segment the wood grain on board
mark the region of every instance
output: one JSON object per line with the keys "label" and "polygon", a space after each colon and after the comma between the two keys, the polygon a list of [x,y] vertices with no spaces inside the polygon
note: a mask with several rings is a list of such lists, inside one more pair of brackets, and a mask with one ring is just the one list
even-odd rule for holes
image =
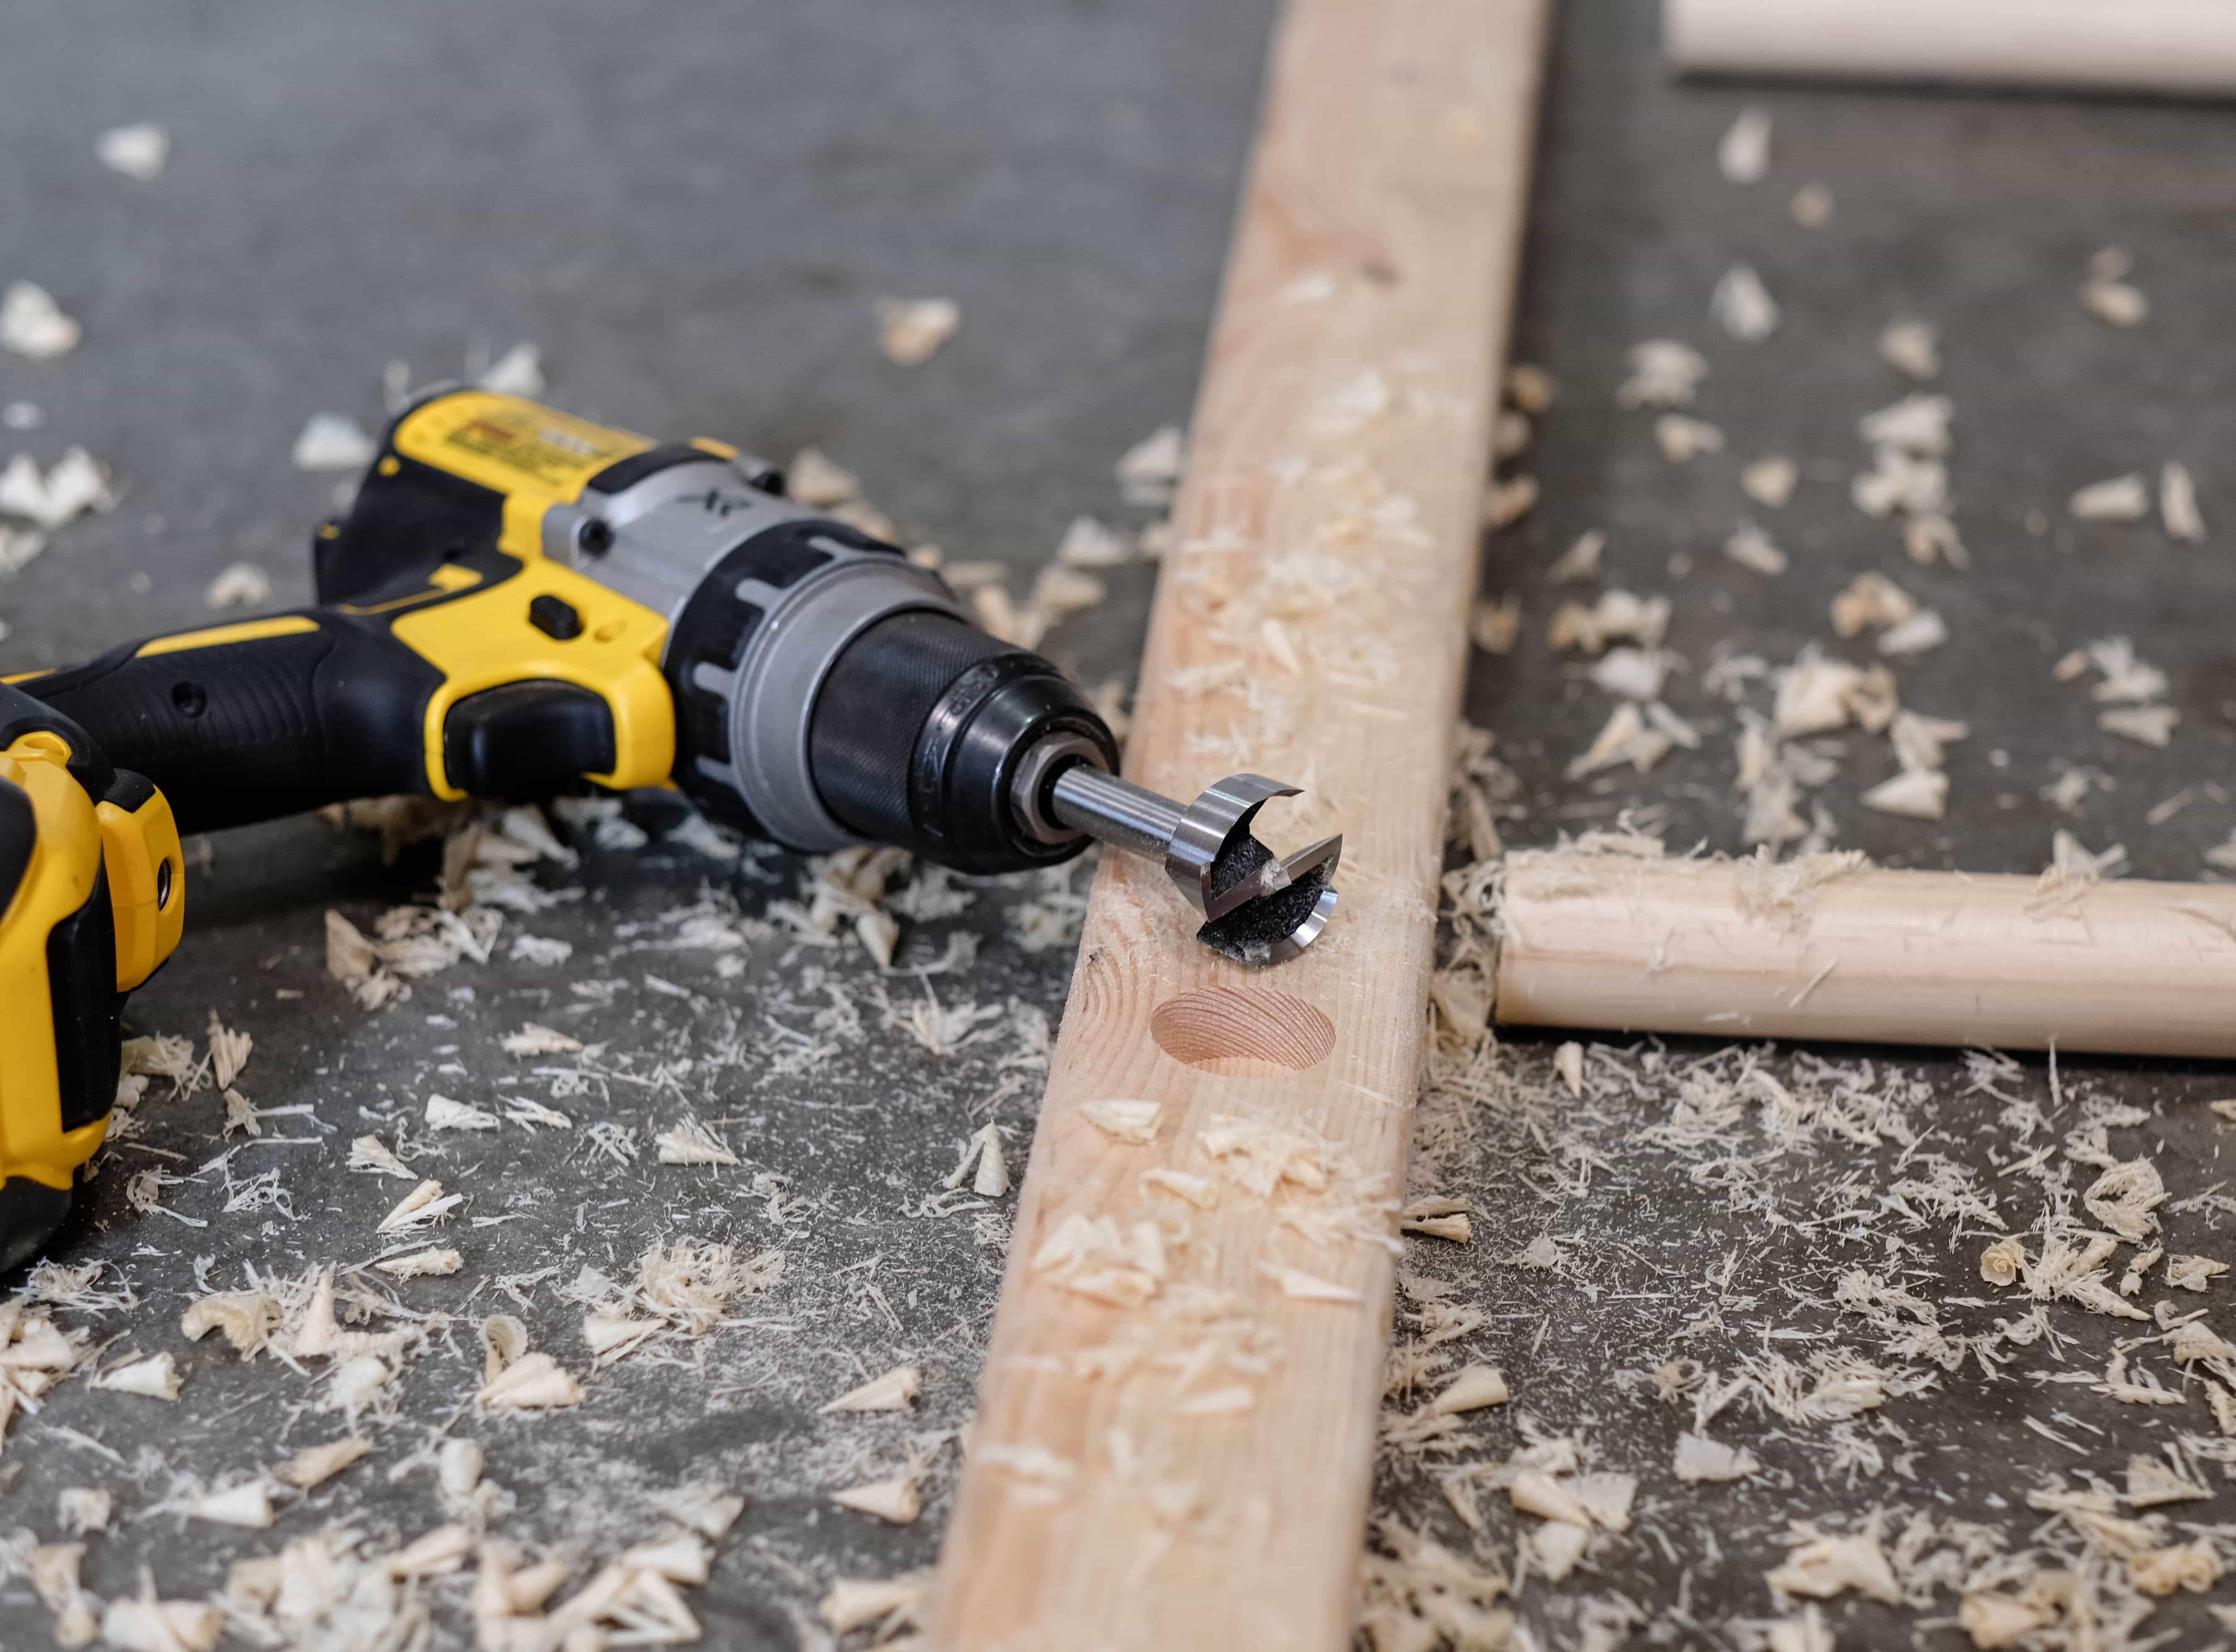
{"label": "wood grain on board", "polygon": [[[950,1652],[1138,1648],[1332,1651],[1348,1645],[1391,1310],[1394,1227],[1431,958],[1450,739],[1465,663],[1483,490],[1525,206],[1545,18],[1544,0],[1292,0],[1273,39],[1263,113],[1191,433],[1191,451],[1141,678],[1128,775],[1182,799],[1229,771],[1258,771],[1302,786],[1306,796],[1267,806],[1259,833],[1282,852],[1329,831],[1345,834],[1340,909],[1320,942],[1297,961],[1254,973],[1196,944],[1194,918],[1156,867],[1122,854],[1102,859],[1021,1201],[970,1451],[944,1556],[933,1643]],[[1112,1099],[1156,1103],[1154,1135],[1136,1144],[1093,1122]]]}

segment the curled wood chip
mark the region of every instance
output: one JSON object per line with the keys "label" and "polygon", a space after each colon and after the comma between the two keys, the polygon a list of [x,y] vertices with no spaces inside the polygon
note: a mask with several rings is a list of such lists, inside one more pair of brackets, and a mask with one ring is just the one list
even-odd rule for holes
{"label": "curled wood chip", "polygon": [[864,1484],[831,1493],[831,1500],[839,1506],[875,1517],[893,1524],[907,1524],[915,1522],[920,1511],[920,1502],[914,1475],[903,1475],[883,1480]]}
{"label": "curled wood chip", "polygon": [[1430,1415],[1452,1415],[1505,1404],[1509,1399],[1509,1388],[1500,1369],[1488,1365],[1472,1365],[1463,1368],[1429,1401],[1425,1409]]}
{"label": "curled wood chip", "polygon": [[1154,1140],[1161,1110],[1161,1104],[1151,1101],[1127,1099],[1107,1099],[1082,1102],[1077,1109],[1079,1114],[1102,1133],[1116,1140],[1134,1144],[1145,1144]]}
{"label": "curled wood chip", "polygon": [[1563,1481],[1541,1470],[1529,1469],[1517,1473],[1509,1487],[1509,1499],[1516,1510],[1588,1530],[1593,1523],[1592,1513]]}
{"label": "curled wood chip", "polygon": [[332,1442],[303,1449],[279,1470],[280,1478],[298,1490],[309,1491],[360,1459],[372,1450],[370,1441],[360,1437],[347,1437]]}
{"label": "curled wood chip", "polygon": [[373,1264],[379,1271],[400,1279],[448,1275],[457,1272],[463,1267],[463,1256],[456,1249],[431,1247],[399,1256],[386,1259]]}
{"label": "curled wood chip", "polygon": [[1864,806],[1878,812],[1914,819],[1939,819],[1943,816],[1949,781],[1945,774],[1936,771],[1908,770],[1898,773],[1864,792],[1860,800]]}
{"label": "curled wood chip", "polygon": [[219,1607],[201,1602],[127,1598],[109,1601],[100,1621],[102,1642],[120,1652],[211,1652],[217,1647],[225,1622]]}
{"label": "curled wood chip", "polygon": [[2173,731],[2180,721],[2179,710],[2168,705],[2149,705],[2103,711],[2097,718],[2098,725],[2103,731],[2141,744],[2163,749],[2170,744]]}
{"label": "curled wood chip", "polygon": [[1788,214],[1797,226],[1812,230],[1822,228],[1830,223],[1834,214],[1835,202],[1832,190],[1820,181],[1810,181],[1798,188],[1789,201]]}
{"label": "curled wood chip", "polygon": [[1541,367],[1524,363],[1513,363],[1507,367],[1503,382],[1504,398],[1528,414],[1539,415],[1549,410],[1557,397],[1557,386],[1553,376]]}
{"label": "curled wood chip", "polygon": [[2126,1470],[2126,1498],[2131,1507],[2139,1509],[2180,1502],[2210,1499],[2213,1491],[2174,1471],[2162,1458],[2141,1454],[2130,1455]]}
{"label": "curled wood chip", "polygon": [[311,415],[293,443],[290,458],[295,469],[305,471],[360,471],[378,456],[378,444],[352,418],[344,415],[321,412]]}
{"label": "curled wood chip", "polygon": [[822,1414],[907,1410],[914,1402],[921,1387],[921,1372],[913,1365],[898,1366],[844,1393],[819,1408]]}
{"label": "curled wood chip", "polygon": [[1268,1263],[1261,1265],[1261,1271],[1279,1286],[1284,1296],[1295,1300],[1335,1303],[1356,1304],[1364,1301],[1363,1294],[1356,1289],[1287,1266]]}
{"label": "curled wood chip", "polygon": [[498,1129],[502,1122],[495,1113],[433,1092],[428,1096],[424,1109],[425,1122],[431,1129],[480,1131]]}
{"label": "curled wood chip", "polygon": [[431,1179],[420,1181],[376,1227],[376,1234],[385,1234],[432,1223],[463,1202],[463,1195],[444,1195],[443,1183]]}
{"label": "curled wood chip", "polygon": [[1779,308],[1753,267],[1746,263],[1733,264],[1719,281],[1711,297],[1711,313],[1729,336],[1744,342],[1759,342],[1776,330],[1781,319]]}
{"label": "curled wood chip", "polygon": [[2159,506],[2163,527],[2170,538],[2187,543],[2202,543],[2206,537],[2206,527],[2197,499],[2194,480],[2187,466],[2178,462],[2168,462],[2161,467],[2159,492]]}
{"label": "curled wood chip", "polygon": [[1144,1187],[1174,1194],[1200,1208],[1209,1208],[1217,1201],[1219,1184],[1210,1177],[1165,1168],[1145,1171],[1140,1179]]}
{"label": "curled wood chip", "polygon": [[2128,1581],[2143,1594],[2161,1598],[2180,1590],[2205,1593],[2219,1580],[2223,1569],[2212,1539],[2200,1537],[2189,1543],[2154,1549],[2127,1557]]}
{"label": "curled wood chip", "polygon": [[1631,374],[1616,391],[1617,404],[1627,408],[1666,408],[1691,405],[1709,367],[1705,358],[1691,346],[1675,340],[1654,339],[1633,346],[1628,354]]}
{"label": "curled wood chip", "polygon": [[2170,1287],[2200,1292],[2206,1290],[2211,1281],[2229,1271],[2229,1265],[2200,1255],[2180,1255],[2168,1258],[2165,1272],[2166,1283]]}
{"label": "curled wood chip", "polygon": [[1540,497],[1540,485],[1533,476],[1523,475],[1504,479],[1495,479],[1486,484],[1481,507],[1481,520],[1485,527],[1495,529],[1505,527],[1519,520],[1535,508]]}
{"label": "curled wood chip", "polygon": [[904,365],[916,365],[929,359],[957,332],[961,319],[960,306],[951,299],[944,298],[918,299],[880,298],[875,304],[880,351],[891,360]]}
{"label": "curled wood chip", "polygon": [[1757,573],[1772,577],[1785,573],[1790,563],[1786,554],[1776,545],[1766,532],[1753,523],[1743,522],[1724,543],[1723,554],[1730,560]]}
{"label": "curled wood chip", "polygon": [[578,1382],[548,1353],[534,1351],[509,1365],[476,1394],[476,1400],[483,1405],[526,1410],[559,1408],[580,1404],[585,1396]]}
{"label": "curled wood chip", "polygon": [[1889,323],[1878,336],[1877,351],[1881,359],[1911,378],[1923,380],[1936,378],[1940,369],[1937,329],[1931,323],[1917,319],[1899,319]]}
{"label": "curled wood chip", "polygon": [[2055,1623],[2057,1613],[2051,1605],[2022,1598],[1998,1590],[1974,1590],[1964,1595],[1959,1603],[1958,1622],[1980,1652],[1992,1652],[2012,1645],[2035,1630]]}
{"label": "curled wood chip", "polygon": [[1509,655],[1518,638],[1522,613],[1519,596],[1509,595],[1501,599],[1479,601],[1470,609],[1469,635],[1475,646],[1493,655]]}
{"label": "curled wood chip", "polygon": [[1760,1465],[1745,1448],[1733,1447],[1695,1432],[1680,1435],[1672,1467],[1680,1480],[1687,1483],[1733,1481],[1756,1472]]}
{"label": "curled wood chip", "polygon": [[1726,181],[1742,185],[1760,182],[1769,169],[1772,119],[1769,112],[1757,105],[1743,109],[1720,138],[1716,153],[1718,169]]}
{"label": "curled wood chip", "polygon": [[18,280],[11,282],[0,298],[0,346],[33,361],[51,359],[68,353],[77,346],[82,334],[79,323],[63,313],[51,294],[34,282]]}
{"label": "curled wood chip", "polygon": [[1582,1043],[1568,1041],[1558,1047],[1555,1053],[1553,1063],[1556,1073],[1575,1097],[1581,1099],[1583,1093],[1584,1053]]}
{"label": "curled wood chip", "polygon": [[75,1536],[108,1530],[113,1512],[113,1494],[103,1489],[69,1487],[59,1491],[56,1499],[57,1517],[65,1530]]}
{"label": "curled wood chip", "polygon": [[1825,1599],[1851,1589],[1890,1604],[1900,1603],[1902,1593],[1880,1544],[1875,1523],[1863,1532],[1845,1537],[1810,1536],[1791,1548],[1785,1563],[1765,1575],[1771,1586],[1790,1595]]}
{"label": "curled wood chip", "polygon": [[1720,451],[1726,443],[1721,430],[1703,421],[1683,415],[1667,412],[1655,420],[1654,438],[1664,457],[1672,463],[1684,464],[1705,453]]}
{"label": "curled wood chip", "polygon": [[1601,559],[1607,543],[1606,533],[1597,530],[1590,530],[1580,534],[1548,570],[1548,578],[1554,583],[1576,582],[1597,578],[1600,574]]}
{"label": "curled wood chip", "polygon": [[105,130],[95,139],[95,155],[104,167],[141,183],[152,182],[163,173],[171,146],[167,130],[158,123],[141,122]]}
{"label": "curled wood chip", "polygon": [[250,1357],[261,1349],[282,1320],[281,1306],[273,1297],[263,1292],[218,1293],[197,1299],[181,1315],[181,1330],[189,1341],[198,1341],[213,1329],[221,1331],[236,1353]]}
{"label": "curled wood chip", "polygon": [[834,1582],[818,1605],[818,1614],[832,1630],[842,1634],[882,1623],[893,1629],[914,1622],[929,1600],[931,1573],[918,1572],[888,1580],[841,1579]]}
{"label": "curled wood chip", "polygon": [[1799,482],[1799,467],[1792,459],[1782,455],[1769,455],[1748,464],[1740,473],[1740,486],[1748,497],[1769,509],[1782,509],[1792,498]]}
{"label": "curled wood chip", "polygon": [[802,504],[817,509],[825,509],[859,498],[861,490],[858,478],[814,447],[804,447],[795,455],[786,471],[787,495]]}
{"label": "curled wood chip", "polygon": [[2141,472],[2131,472],[2085,486],[2074,492],[2068,502],[2068,510],[2076,518],[2086,521],[2130,522],[2141,520],[2151,510],[2151,497],[2147,480]]}
{"label": "curled wood chip", "polygon": [[530,1022],[523,1023],[518,1031],[505,1036],[501,1041],[502,1048],[510,1055],[518,1057],[569,1053],[581,1050],[583,1047],[578,1040],[549,1027]]}
{"label": "curled wood chip", "polygon": [[249,1481],[222,1490],[210,1491],[186,1502],[182,1511],[189,1517],[212,1523],[259,1530],[270,1527],[274,1515],[267,1488],[260,1481]]}
{"label": "curled wood chip", "polygon": [[741,1162],[736,1155],[703,1124],[695,1120],[687,1120],[654,1138],[658,1159],[661,1163],[684,1166],[719,1165],[733,1167]]}
{"label": "curled wood chip", "polygon": [[1977,1271],[1984,1281],[1999,1286],[2008,1286],[2016,1283],[2027,1268],[2028,1260],[2025,1250],[2018,1239],[2012,1237],[1998,1241],[1983,1249]]}
{"label": "curled wood chip", "polygon": [[89,1380],[89,1387],[175,1402],[182,1382],[171,1355],[167,1352],[141,1359],[98,1374]]}
{"label": "curled wood chip", "polygon": [[1954,410],[1951,399],[1944,395],[1919,392],[1863,417],[1858,425],[1858,433],[1865,442],[1879,448],[1891,448],[1910,455],[1937,457],[1949,453],[1951,444],[1950,427]]}

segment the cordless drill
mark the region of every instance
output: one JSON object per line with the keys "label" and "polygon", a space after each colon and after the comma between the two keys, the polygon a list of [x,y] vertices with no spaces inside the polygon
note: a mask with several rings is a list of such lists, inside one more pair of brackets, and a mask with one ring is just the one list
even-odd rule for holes
{"label": "cordless drill", "polygon": [[[1057,666],[979,630],[939,579],[893,547],[786,500],[776,470],[713,439],[665,444],[493,392],[451,389],[424,397],[395,420],[346,514],[321,524],[313,538],[315,607],[131,643],[80,666],[13,680],[70,731],[56,736],[75,756],[152,780],[180,832],[198,833],[381,793],[528,800],[570,791],[674,786],[714,819],[805,852],[884,843],[970,874],[997,873],[1063,862],[1095,838],[1161,860],[1202,920],[1198,938],[1239,963],[1275,964],[1309,945],[1333,912],[1339,837],[1277,857],[1250,830],[1262,803],[1296,790],[1256,775],[1228,776],[1186,806],[1120,780],[1112,733]],[[16,1115],[53,1109],[40,1092],[5,1089],[0,1170],[16,1176]],[[162,908],[174,941],[181,893],[173,872]],[[99,1130],[67,1136],[90,1154]]]}

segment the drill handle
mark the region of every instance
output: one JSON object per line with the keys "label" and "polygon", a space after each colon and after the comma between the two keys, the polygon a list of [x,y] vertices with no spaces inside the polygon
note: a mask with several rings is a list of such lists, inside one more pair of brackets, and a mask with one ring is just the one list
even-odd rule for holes
{"label": "drill handle", "polygon": [[115,764],[148,776],[168,796],[181,831],[196,832],[285,815],[348,798],[429,789],[418,714],[438,674],[386,631],[367,631],[332,610],[316,609],[164,635],[122,647],[83,665],[18,680],[16,686],[79,723]]}

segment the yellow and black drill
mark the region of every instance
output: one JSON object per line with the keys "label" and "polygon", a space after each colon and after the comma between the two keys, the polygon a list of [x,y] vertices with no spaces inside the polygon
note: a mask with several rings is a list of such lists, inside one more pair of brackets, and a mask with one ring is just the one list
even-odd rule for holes
{"label": "yellow and black drill", "polygon": [[[674,786],[714,819],[806,852],[885,843],[971,874],[1061,863],[1094,838],[1161,860],[1200,918],[1200,939],[1243,964],[1279,963],[1312,942],[1332,913],[1339,838],[1277,858],[1250,831],[1259,806],[1296,789],[1253,774],[1228,776],[1186,806],[1120,780],[1111,732],[1057,666],[980,630],[937,576],[892,547],[786,499],[779,473],[718,441],[665,444],[493,392],[453,389],[425,397],[396,419],[346,514],[319,527],[313,542],[316,607],[132,643],[78,667],[14,679],[8,701],[32,721],[0,721],[1,780],[29,797],[27,871],[9,897],[9,793],[0,789],[0,1264],[21,1259],[58,1221],[73,1170],[98,1144],[115,1082],[117,995],[145,978],[176,944],[182,900],[176,835],[289,814],[341,800],[392,793],[526,800],[569,791]],[[115,921],[115,983],[69,948],[55,913],[92,912],[104,867]]]}

